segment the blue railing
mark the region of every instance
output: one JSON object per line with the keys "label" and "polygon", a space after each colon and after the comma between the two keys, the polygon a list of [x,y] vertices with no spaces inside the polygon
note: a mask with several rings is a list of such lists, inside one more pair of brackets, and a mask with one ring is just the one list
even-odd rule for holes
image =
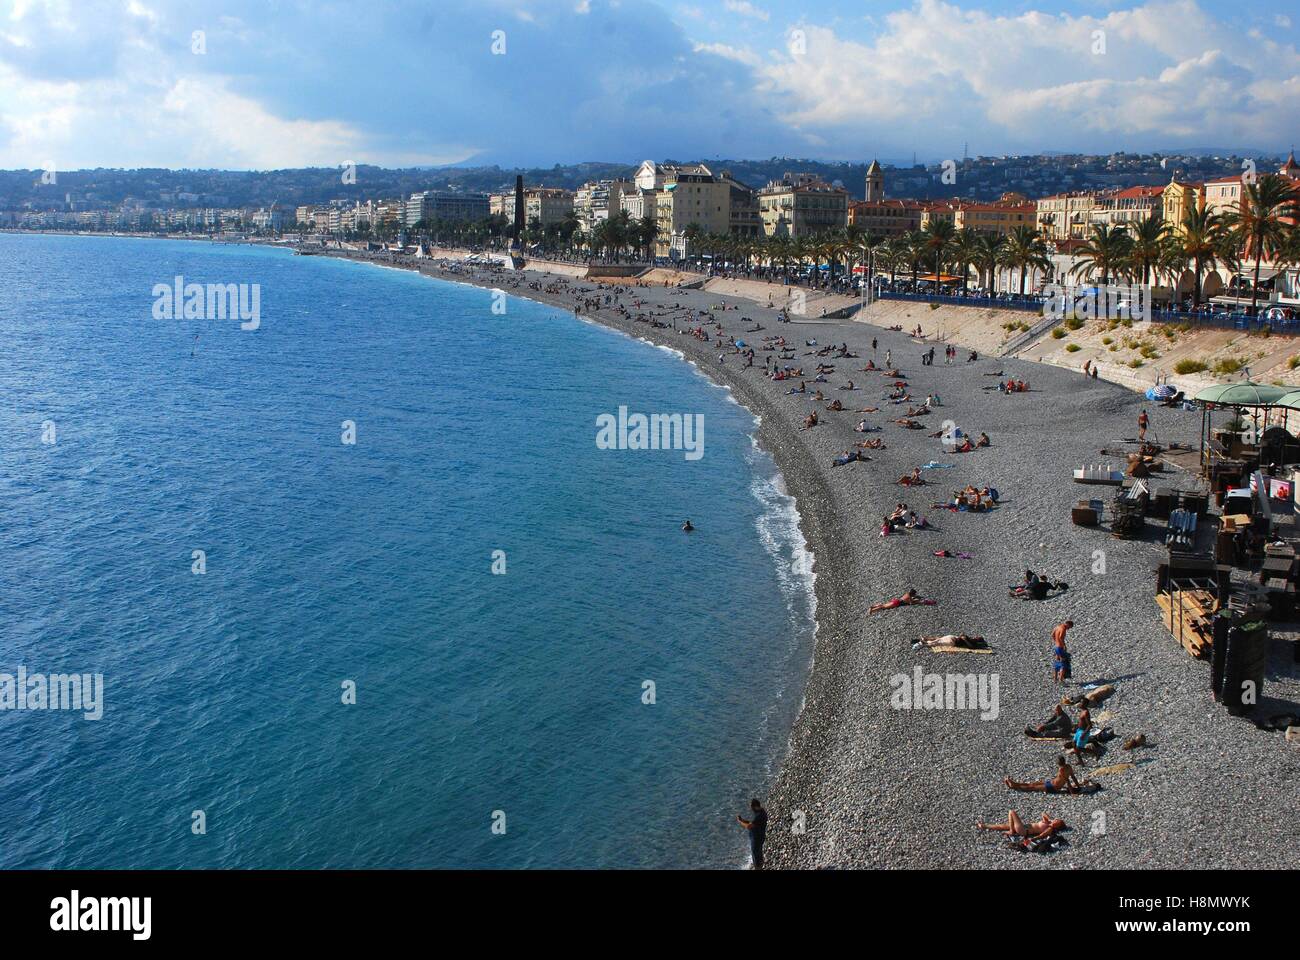
{"label": "blue railing", "polygon": [[1007,299],[992,297],[962,296],[943,294],[929,295],[925,294],[881,291],[875,295],[875,299],[897,300],[936,303],[975,307],[989,307],[1037,312],[1041,312],[1042,302],[1034,299]]}
{"label": "blue railing", "polygon": [[[1187,323],[1193,325],[1257,332],[1267,329],[1272,333],[1300,335],[1300,319],[1270,320],[1249,315],[1245,312],[1217,313],[1161,309],[1153,309],[1151,316],[1152,322],[1171,323]],[[1018,310],[1027,312],[1042,313],[1042,300],[1027,298],[1005,299],[993,297],[984,297],[879,291],[874,299],[935,303],[963,306]]]}

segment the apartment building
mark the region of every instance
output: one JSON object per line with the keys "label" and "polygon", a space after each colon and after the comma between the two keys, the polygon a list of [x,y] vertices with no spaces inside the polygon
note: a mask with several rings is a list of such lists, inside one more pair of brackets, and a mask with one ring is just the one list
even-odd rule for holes
{"label": "apartment building", "polygon": [[765,236],[806,237],[847,226],[849,197],[847,190],[828,184],[811,174],[785,173],[781,180],[770,182],[758,192],[759,212]]}
{"label": "apartment building", "polygon": [[706,234],[727,234],[730,228],[730,208],[731,184],[716,177],[703,165],[693,165],[689,167],[670,168],[659,191],[655,195],[655,213],[659,234],[656,244],[656,255],[661,256],[687,256],[690,252],[685,234],[688,227],[695,227]]}

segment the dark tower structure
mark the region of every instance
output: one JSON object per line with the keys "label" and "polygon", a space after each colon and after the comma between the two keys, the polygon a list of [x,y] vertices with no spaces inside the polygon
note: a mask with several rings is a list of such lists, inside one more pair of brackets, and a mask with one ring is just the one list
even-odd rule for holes
{"label": "dark tower structure", "polygon": [[522,175],[518,175],[516,179],[514,205],[514,218],[512,234],[512,246],[520,249],[525,216],[525,205],[523,179]]}

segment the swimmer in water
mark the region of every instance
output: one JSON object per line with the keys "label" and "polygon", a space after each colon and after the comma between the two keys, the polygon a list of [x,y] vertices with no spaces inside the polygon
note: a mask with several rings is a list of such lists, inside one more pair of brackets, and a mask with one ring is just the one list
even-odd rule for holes
{"label": "swimmer in water", "polygon": [[686,519],[682,525],[681,529],[685,532],[691,532],[695,529],[693,525],[689,519]]}

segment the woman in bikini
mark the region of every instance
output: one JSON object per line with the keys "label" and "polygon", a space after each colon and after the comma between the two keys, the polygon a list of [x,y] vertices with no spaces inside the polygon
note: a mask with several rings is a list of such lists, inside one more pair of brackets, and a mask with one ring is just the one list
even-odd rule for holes
{"label": "woman in bikini", "polygon": [[1066,827],[1063,820],[1051,818],[1048,813],[1044,813],[1039,821],[1027,824],[1022,821],[1015,810],[1009,810],[1007,823],[988,824],[981,821],[976,824],[977,829],[1002,832],[1014,837],[1035,838],[1051,835]]}

